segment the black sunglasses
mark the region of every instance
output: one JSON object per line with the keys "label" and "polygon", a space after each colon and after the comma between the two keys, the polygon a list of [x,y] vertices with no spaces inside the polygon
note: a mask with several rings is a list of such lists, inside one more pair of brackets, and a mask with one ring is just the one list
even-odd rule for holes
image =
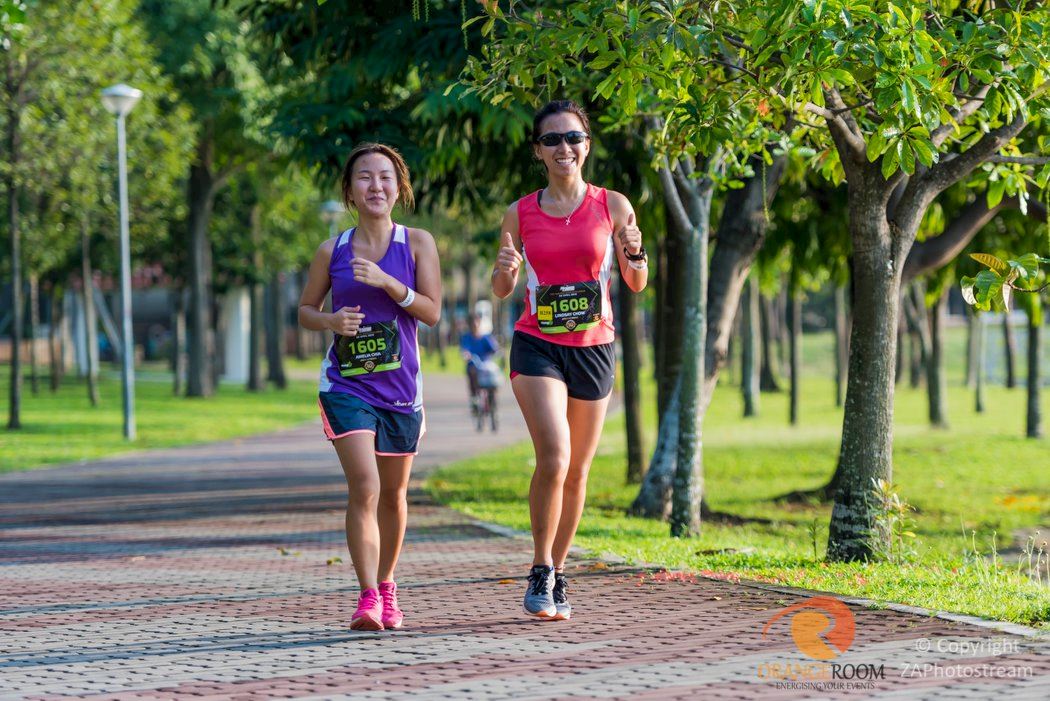
{"label": "black sunglasses", "polygon": [[580,131],[570,131],[565,133],[552,132],[546,133],[537,138],[537,143],[549,147],[554,147],[559,145],[563,139],[570,145],[578,145],[585,141],[590,137],[587,133]]}

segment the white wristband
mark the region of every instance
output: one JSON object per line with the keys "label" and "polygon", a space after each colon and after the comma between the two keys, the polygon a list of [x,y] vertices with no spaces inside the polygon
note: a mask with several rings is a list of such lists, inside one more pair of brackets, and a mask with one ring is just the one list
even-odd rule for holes
{"label": "white wristband", "polygon": [[406,285],[407,293],[405,297],[402,301],[398,302],[398,305],[403,308],[406,308],[412,305],[415,300],[416,295],[414,290]]}
{"label": "white wristband", "polygon": [[628,267],[635,270],[645,270],[648,266],[646,261],[628,261]]}

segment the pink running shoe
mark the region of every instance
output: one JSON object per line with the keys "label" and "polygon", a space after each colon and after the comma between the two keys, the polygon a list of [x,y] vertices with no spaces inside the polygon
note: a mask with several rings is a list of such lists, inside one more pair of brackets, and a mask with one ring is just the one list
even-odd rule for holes
{"label": "pink running shoe", "polygon": [[379,631],[385,629],[382,621],[383,611],[383,603],[379,591],[375,589],[366,589],[360,594],[357,608],[351,621],[350,628],[354,630]]}
{"label": "pink running shoe", "polygon": [[381,622],[386,629],[399,629],[402,625],[404,616],[402,610],[399,608],[397,600],[397,587],[396,583],[392,581],[379,583],[379,591],[382,596],[382,615]]}

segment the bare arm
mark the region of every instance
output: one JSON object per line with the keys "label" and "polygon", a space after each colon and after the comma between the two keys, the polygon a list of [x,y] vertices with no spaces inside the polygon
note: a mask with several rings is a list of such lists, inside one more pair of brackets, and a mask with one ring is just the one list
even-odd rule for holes
{"label": "bare arm", "polygon": [[609,214],[612,218],[615,234],[615,248],[621,274],[630,289],[636,293],[642,291],[646,287],[648,275],[648,265],[641,262],[628,261],[625,250],[635,256],[643,249],[641,233],[636,224],[636,216],[629,200],[623,194],[609,190],[608,195]]}
{"label": "bare arm", "polygon": [[[437,324],[441,316],[442,285],[438,252],[433,236],[429,232],[419,229],[409,229],[412,242],[416,265],[416,295],[413,303],[405,309],[416,318],[425,324],[432,327]],[[404,294],[397,296],[393,293],[392,297],[397,301],[404,299]],[[399,287],[405,287],[399,283]]]}
{"label": "bare arm", "polygon": [[509,207],[504,216],[501,226],[501,241],[496,263],[491,276],[491,282],[493,293],[501,299],[508,297],[513,291],[517,283],[520,266],[523,258],[520,252],[521,246],[517,208],[517,202]]}
{"label": "bare arm", "polygon": [[300,325],[308,329],[318,331],[328,330],[344,336],[355,336],[364,316],[360,311],[360,306],[342,308],[331,313],[324,312],[322,308],[325,298],[331,287],[329,272],[329,265],[336,241],[335,237],[326,241],[319,247],[309,269],[307,283],[301,295],[298,316]]}

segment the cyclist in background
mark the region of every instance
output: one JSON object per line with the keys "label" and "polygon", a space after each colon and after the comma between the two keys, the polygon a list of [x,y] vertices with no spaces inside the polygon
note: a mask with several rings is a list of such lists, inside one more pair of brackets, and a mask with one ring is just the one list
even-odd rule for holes
{"label": "cyclist in background", "polygon": [[479,374],[483,365],[492,359],[500,350],[497,342],[491,334],[485,334],[481,332],[482,315],[475,311],[470,315],[468,331],[461,336],[459,345],[462,356],[466,362],[469,389],[472,405],[477,402],[479,386],[478,382]]}

